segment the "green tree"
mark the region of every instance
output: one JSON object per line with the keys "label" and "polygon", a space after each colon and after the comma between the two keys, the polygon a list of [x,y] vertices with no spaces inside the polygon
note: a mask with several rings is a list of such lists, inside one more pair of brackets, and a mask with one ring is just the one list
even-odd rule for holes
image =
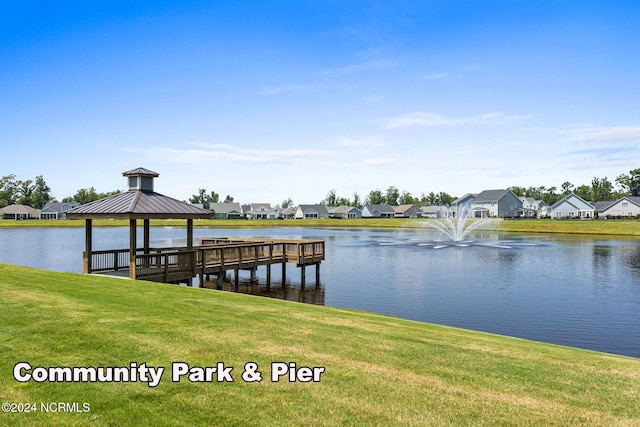
{"label": "green tree", "polygon": [[228,195],[225,198],[223,203],[233,203],[234,199],[232,196]]}
{"label": "green tree", "polygon": [[359,195],[357,191],[353,193],[353,205],[358,208],[361,209],[362,209],[363,205]]}
{"label": "green tree", "polygon": [[385,203],[386,200],[382,192],[378,189],[374,190],[372,190],[368,195],[365,200],[365,204],[381,204]]}
{"label": "green tree", "polygon": [[398,201],[400,197],[400,193],[398,189],[394,186],[390,186],[386,191],[385,196],[384,198],[386,203],[390,205],[398,205]]}
{"label": "green tree", "polygon": [[293,202],[291,198],[289,197],[282,202],[280,206],[281,208],[285,209],[293,205]]}
{"label": "green tree", "polygon": [[562,194],[565,196],[569,195],[573,190],[575,186],[571,183],[567,181],[561,185],[562,190]]}
{"label": "green tree", "polygon": [[3,207],[17,203],[18,191],[18,184],[15,175],[11,174],[3,177],[0,180],[0,207]]}
{"label": "green tree", "polygon": [[591,201],[595,202],[598,201],[605,201],[614,199],[613,190],[613,184],[609,181],[607,177],[602,178],[594,177],[592,181],[591,192]]}
{"label": "green tree", "polygon": [[407,191],[403,191],[397,200],[400,205],[405,205],[416,204],[417,202],[415,198]]}
{"label": "green tree", "polygon": [[337,206],[338,202],[337,191],[336,189],[331,189],[327,194],[324,200],[321,201],[321,204],[332,207]]}
{"label": "green tree", "polygon": [[590,199],[591,195],[591,187],[583,184],[579,186],[572,192],[576,195],[587,201]]}
{"label": "green tree", "polygon": [[50,194],[51,190],[45,181],[42,175],[36,176],[35,186],[33,194],[33,207],[37,209],[42,209],[48,202],[52,200]]}
{"label": "green tree", "polygon": [[18,204],[26,205],[33,207],[34,203],[34,194],[35,186],[32,180],[26,180],[24,181],[18,181],[18,201],[17,199]]}
{"label": "green tree", "polygon": [[616,178],[616,182],[621,188],[623,193],[636,197],[640,196],[640,168],[631,170],[629,174],[622,174]]}

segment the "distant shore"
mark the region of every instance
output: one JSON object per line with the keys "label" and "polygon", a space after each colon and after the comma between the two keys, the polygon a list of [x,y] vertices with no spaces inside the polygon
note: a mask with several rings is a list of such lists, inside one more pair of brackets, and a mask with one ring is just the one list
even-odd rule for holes
{"label": "distant shore", "polygon": [[[636,220],[565,220],[543,219],[517,219],[515,220],[499,220],[491,225],[491,229],[504,232],[525,233],[549,233],[628,236],[640,236],[640,221]],[[226,228],[265,228],[288,227],[335,228],[384,228],[388,229],[399,228],[424,228],[426,222],[436,220],[425,218],[412,219],[404,218],[393,218],[389,219],[327,219],[305,220],[288,219],[282,220],[225,220],[221,219],[199,220],[194,220],[194,226],[199,227]],[[0,228],[9,227],[84,227],[84,220],[0,220]],[[128,220],[106,220],[93,220],[93,226],[128,226]],[[185,226],[185,220],[151,220],[151,226]]]}

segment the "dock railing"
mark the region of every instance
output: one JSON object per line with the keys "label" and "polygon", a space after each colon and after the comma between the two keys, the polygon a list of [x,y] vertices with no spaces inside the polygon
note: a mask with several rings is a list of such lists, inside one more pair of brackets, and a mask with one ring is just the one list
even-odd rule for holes
{"label": "dock railing", "polygon": [[[176,247],[137,249],[135,257],[135,278],[147,280],[169,282],[189,279],[201,274],[219,274],[231,270],[244,270],[253,269],[263,265],[294,263],[297,267],[320,263],[324,258],[324,240],[291,240],[248,238],[244,239],[212,238],[202,238],[201,245],[190,248]],[[91,251],[91,272],[103,272],[129,270],[129,249]]]}

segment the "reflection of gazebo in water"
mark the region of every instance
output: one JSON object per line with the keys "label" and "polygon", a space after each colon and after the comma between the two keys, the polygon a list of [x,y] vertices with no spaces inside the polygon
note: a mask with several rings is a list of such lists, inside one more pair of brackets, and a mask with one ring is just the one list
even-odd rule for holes
{"label": "reflection of gazebo in water", "polygon": [[[137,254],[149,255],[151,251],[149,243],[150,219],[187,219],[187,249],[193,248],[193,219],[200,218],[211,218],[211,212],[154,192],[154,178],[160,174],[143,168],[138,168],[122,173],[128,180],[130,190],[68,210],[67,219],[85,219],[86,227],[85,243],[86,248],[83,257],[83,273],[88,274],[97,271],[128,269],[130,278],[136,279]],[[129,219],[129,249],[125,249],[113,251],[92,251],[92,219]],[[137,248],[137,223],[139,219],[143,220],[143,232],[144,236],[142,249]],[[94,265],[94,259],[101,265]],[[140,260],[145,262],[148,258]]]}
{"label": "reflection of gazebo in water", "polygon": [[[83,257],[83,274],[102,273],[126,275],[130,278],[166,282],[191,282],[192,278],[199,275],[202,284],[205,276],[216,275],[219,290],[227,270],[235,270],[235,288],[238,288],[238,270],[251,270],[252,283],[256,281],[257,266],[267,266],[267,286],[271,280],[271,265],[281,263],[283,283],[286,275],[286,263],[292,263],[301,268],[301,285],[305,284],[305,266],[315,265],[316,275],[316,285],[319,285],[319,266],[324,257],[324,240],[288,240],[253,238],[237,239],[217,238],[200,240],[201,246],[193,246],[193,219],[211,219],[211,212],[154,192],[153,180],[159,175],[142,167],[122,173],[128,178],[129,190],[125,192],[70,209],[65,216],[70,219],[86,219],[85,250]],[[92,250],[92,219],[129,219],[129,249]],[[150,248],[150,219],[187,219],[187,247]],[[139,219],[143,219],[143,248],[137,248],[137,223]]]}

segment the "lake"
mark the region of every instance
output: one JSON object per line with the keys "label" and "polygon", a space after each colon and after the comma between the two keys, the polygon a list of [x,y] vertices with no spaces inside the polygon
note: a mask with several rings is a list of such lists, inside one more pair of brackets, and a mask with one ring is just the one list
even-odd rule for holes
{"label": "lake", "polygon": [[[308,268],[306,288],[301,292],[299,270],[289,265],[287,272],[288,287],[279,284],[279,268],[272,268],[274,282],[268,292],[264,286],[266,275],[264,267],[258,270],[258,286],[248,286],[249,274],[241,275],[241,290],[337,307],[350,308],[392,315],[409,319],[636,357],[640,357],[640,241],[634,239],[599,237],[574,237],[549,235],[517,236],[491,232],[480,232],[470,235],[475,241],[489,246],[449,247],[435,250],[432,242],[440,238],[437,232],[426,229],[327,229],[297,228],[235,229],[195,228],[193,237],[248,237],[303,238],[326,240],[326,258],[320,267],[321,284],[316,288],[313,267]],[[25,228],[0,228],[0,263],[21,265],[56,271],[81,272],[84,246],[84,228]],[[128,227],[94,227],[94,250],[124,248],[128,247]],[[186,245],[186,229],[179,227],[151,227],[151,247]]]}

